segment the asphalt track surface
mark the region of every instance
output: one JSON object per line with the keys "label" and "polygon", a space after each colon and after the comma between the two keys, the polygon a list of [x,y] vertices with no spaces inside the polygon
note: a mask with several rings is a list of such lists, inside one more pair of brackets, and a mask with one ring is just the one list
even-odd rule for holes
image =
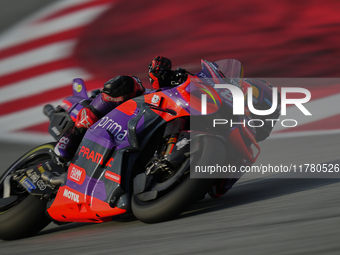
{"label": "asphalt track surface", "polygon": [[[249,179],[245,176],[228,194],[217,200],[206,198],[195,205],[175,220],[162,223],[149,225],[140,222],[132,217],[126,220],[118,218],[110,223],[96,224],[84,224],[78,223],[60,226],[52,224],[42,231],[35,237],[10,242],[0,241],[0,254],[121,254],[339,254],[340,250],[339,238],[340,234],[340,196],[339,191],[340,179]],[[312,163],[323,163],[327,162],[340,163],[339,147],[340,141],[340,134],[322,135],[291,138],[270,139],[262,143],[262,150],[258,163],[264,162],[275,165],[291,163],[297,164]],[[35,145],[28,144],[0,143],[0,164],[2,172],[16,159]]]}
{"label": "asphalt track surface", "polygon": [[[216,200],[208,197],[196,204],[177,219],[172,221],[149,225],[132,218],[125,220],[118,217],[112,222],[100,224],[88,224],[74,223],[67,225],[59,226],[51,224],[34,237],[10,242],[0,241],[0,254],[60,254],[64,253],[79,254],[106,254],[110,253],[123,254],[339,254],[340,218],[339,191],[340,179],[289,179],[283,178],[271,179],[251,179],[243,178],[231,191],[221,198]],[[287,162],[300,163],[322,163],[327,162],[340,163],[338,152],[340,140],[339,136],[330,135],[323,136],[283,139],[273,139],[263,142],[261,155],[258,163],[264,162],[278,165]],[[19,156],[32,147],[32,145],[1,144],[1,169],[3,169]]]}

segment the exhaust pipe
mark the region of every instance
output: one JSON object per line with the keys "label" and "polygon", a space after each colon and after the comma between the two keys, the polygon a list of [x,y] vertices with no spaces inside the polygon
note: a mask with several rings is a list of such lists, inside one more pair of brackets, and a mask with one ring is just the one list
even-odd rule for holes
{"label": "exhaust pipe", "polygon": [[66,179],[66,174],[62,174],[58,176],[57,176],[52,173],[46,171],[41,174],[41,179],[48,183],[49,183],[54,186],[59,186],[65,183]]}

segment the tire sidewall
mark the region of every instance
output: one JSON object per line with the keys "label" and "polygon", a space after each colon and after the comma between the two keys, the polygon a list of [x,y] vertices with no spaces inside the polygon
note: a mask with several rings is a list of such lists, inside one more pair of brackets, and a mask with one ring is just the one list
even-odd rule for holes
{"label": "tire sidewall", "polygon": [[[50,223],[51,221],[47,216],[45,212],[47,202],[30,195],[29,195],[19,203],[8,210],[4,212],[0,213],[0,239],[7,240],[11,240],[23,238],[31,236],[35,234]],[[19,168],[27,160],[37,155],[47,154],[49,150],[54,148],[55,142],[44,144],[33,149],[28,152],[21,157],[7,169],[0,179],[2,185],[4,178],[10,174],[14,170]]]}
{"label": "tire sidewall", "polygon": [[[194,203],[203,197],[214,183],[215,179],[203,179],[191,178],[188,176],[173,190],[164,196],[156,200],[148,202],[140,202],[137,197],[133,194],[131,203],[133,212],[136,217],[143,222],[148,223],[154,223],[169,220],[174,218],[187,209]],[[195,164],[206,165],[220,163],[224,162],[223,158],[216,159],[216,151],[218,150],[221,154],[226,153],[226,148],[218,137],[204,136],[199,138],[199,142],[204,143],[202,150],[201,156]],[[214,146],[215,150],[211,150],[212,146]]]}

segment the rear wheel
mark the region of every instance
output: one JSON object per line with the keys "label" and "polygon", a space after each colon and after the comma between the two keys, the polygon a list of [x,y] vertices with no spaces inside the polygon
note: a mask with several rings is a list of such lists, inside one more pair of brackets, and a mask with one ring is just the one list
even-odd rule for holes
{"label": "rear wheel", "polygon": [[[147,188],[141,193],[139,195],[137,191],[132,197],[132,211],[137,218],[143,222],[148,223],[153,223],[165,221],[173,219],[205,195],[214,182],[214,179],[196,179],[190,178],[190,164],[203,165],[223,164],[223,157],[217,158],[214,152],[219,151],[222,155],[226,155],[226,151],[225,147],[217,137],[203,136],[193,141],[191,148],[199,147],[198,152],[196,152],[184,161],[182,165],[175,174],[168,175],[168,178],[159,178],[159,176],[154,176],[150,179],[150,173],[136,176],[136,178],[147,178]],[[155,190],[161,190],[161,192],[155,192]],[[133,185],[137,188],[138,188],[138,185]]]}
{"label": "rear wheel", "polygon": [[46,201],[42,201],[35,197],[30,195],[20,184],[12,180],[10,176],[21,169],[26,168],[32,165],[51,159],[51,155],[48,151],[54,148],[55,143],[48,143],[31,150],[15,162],[12,166],[7,169],[0,179],[0,239],[7,240],[11,240],[28,237],[34,235],[50,223],[52,221],[45,215],[46,205]]}

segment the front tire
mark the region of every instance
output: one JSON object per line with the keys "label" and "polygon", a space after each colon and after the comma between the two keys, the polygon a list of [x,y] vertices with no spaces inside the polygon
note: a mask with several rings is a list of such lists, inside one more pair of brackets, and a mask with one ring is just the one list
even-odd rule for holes
{"label": "front tire", "polygon": [[[0,209],[0,239],[7,240],[11,240],[23,238],[35,235],[35,234],[48,225],[51,221],[45,214],[46,206],[46,201],[42,201],[25,191],[19,191],[14,189],[15,184],[11,186],[11,195],[15,194],[18,198],[13,202],[9,208],[8,207]],[[3,189],[5,178],[16,170],[28,167],[29,166],[51,158],[49,151],[50,149],[54,150],[55,143],[48,143],[31,150],[19,159],[9,168],[5,172],[0,179],[0,200],[3,199],[4,195]]]}
{"label": "front tire", "polygon": [[[142,201],[135,195],[132,196],[132,210],[137,219],[146,223],[155,223],[170,220],[176,217],[204,196],[213,184],[216,179],[191,179],[188,173],[179,184],[165,195],[152,201]],[[190,163],[195,162],[196,165],[204,165],[223,164],[223,157],[216,158],[216,151],[220,151],[221,155],[226,155],[226,149],[219,138],[210,136],[204,136],[194,141],[195,145],[200,144],[200,151],[199,155],[191,156]],[[210,149],[214,147],[214,150]]]}

